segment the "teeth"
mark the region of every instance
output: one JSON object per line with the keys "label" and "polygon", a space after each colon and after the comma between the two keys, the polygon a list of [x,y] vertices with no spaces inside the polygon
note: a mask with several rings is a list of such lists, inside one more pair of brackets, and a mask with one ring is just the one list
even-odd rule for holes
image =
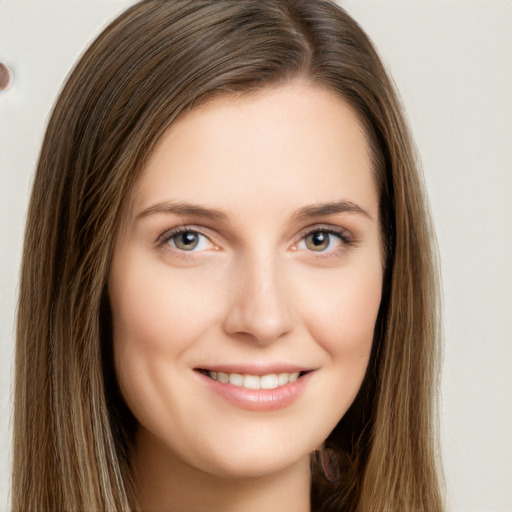
{"label": "teeth", "polygon": [[[229,377],[227,373],[221,372],[210,372],[209,374],[213,379],[217,380],[222,383],[228,383],[229,381]],[[213,375],[216,374],[216,376]]]}
{"label": "teeth", "polygon": [[274,374],[270,374],[259,376],[246,374],[244,375],[237,373],[229,373],[210,371],[206,374],[211,378],[225,384],[229,383],[237,386],[244,387],[248,389],[273,389],[296,381],[299,377],[299,372]]}
{"label": "teeth", "polygon": [[233,373],[229,374],[229,383],[238,386],[243,386],[244,379],[242,375],[237,373]]}
{"label": "teeth", "polygon": [[261,377],[260,378],[260,388],[265,389],[273,389],[277,387],[278,387],[279,383],[278,382],[278,378],[276,374],[268,374],[270,375],[265,375]]}
{"label": "teeth", "polygon": [[278,386],[286,385],[289,381],[289,374],[285,373],[280,373],[277,378],[278,378]]}

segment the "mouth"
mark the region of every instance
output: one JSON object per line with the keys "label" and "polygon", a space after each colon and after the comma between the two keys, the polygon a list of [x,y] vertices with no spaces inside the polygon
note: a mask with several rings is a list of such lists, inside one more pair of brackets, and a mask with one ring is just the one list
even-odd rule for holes
{"label": "mouth", "polygon": [[283,387],[295,382],[302,377],[308,374],[312,370],[261,374],[263,375],[256,375],[248,373],[228,372],[208,370],[206,369],[198,369],[199,372],[213,380],[223,384],[228,384],[253,390],[270,390]]}
{"label": "mouth", "polygon": [[310,369],[306,370],[297,366],[283,365],[268,365],[264,366],[254,365],[220,366],[206,368],[195,368],[196,373],[207,389],[238,408],[250,411],[269,412],[289,407],[299,399],[309,385],[314,370]]}

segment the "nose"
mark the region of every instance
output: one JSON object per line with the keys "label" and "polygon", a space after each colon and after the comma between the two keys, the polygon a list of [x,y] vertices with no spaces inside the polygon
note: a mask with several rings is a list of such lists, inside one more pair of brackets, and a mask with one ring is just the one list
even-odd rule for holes
{"label": "nose", "polygon": [[225,332],[232,336],[250,340],[260,345],[267,345],[287,334],[293,329],[294,319],[292,305],[292,298],[285,285],[283,273],[279,272],[278,265],[270,258],[257,260],[253,259],[252,262],[241,262],[234,278],[231,299],[224,323]]}

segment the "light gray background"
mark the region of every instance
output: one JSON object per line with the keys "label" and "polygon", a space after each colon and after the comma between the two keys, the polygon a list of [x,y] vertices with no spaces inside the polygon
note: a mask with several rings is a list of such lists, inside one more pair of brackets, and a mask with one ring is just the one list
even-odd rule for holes
{"label": "light gray background", "polygon": [[[443,369],[441,414],[443,450],[450,511],[512,511],[512,60],[512,0],[343,0],[339,2],[363,25],[376,44],[399,89],[423,161],[441,252],[445,302],[445,355]],[[14,312],[23,228],[31,180],[49,110],[67,72],[84,47],[115,14],[133,2],[127,0],[0,0],[0,60],[8,63],[14,74],[13,86],[0,95],[0,510],[7,510],[9,478],[11,396]]]}

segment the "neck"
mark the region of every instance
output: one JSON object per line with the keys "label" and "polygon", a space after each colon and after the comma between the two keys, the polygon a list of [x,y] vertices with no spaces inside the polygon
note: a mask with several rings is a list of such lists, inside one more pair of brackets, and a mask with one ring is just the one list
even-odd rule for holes
{"label": "neck", "polygon": [[143,512],[190,512],[200,510],[212,512],[267,512],[271,510],[292,510],[296,512],[310,512],[310,486],[311,476],[308,456],[278,472],[261,476],[247,478],[214,475],[191,466],[174,455],[162,446],[157,447],[152,443],[147,443],[139,436],[135,447],[134,464],[136,486],[139,503]]}

